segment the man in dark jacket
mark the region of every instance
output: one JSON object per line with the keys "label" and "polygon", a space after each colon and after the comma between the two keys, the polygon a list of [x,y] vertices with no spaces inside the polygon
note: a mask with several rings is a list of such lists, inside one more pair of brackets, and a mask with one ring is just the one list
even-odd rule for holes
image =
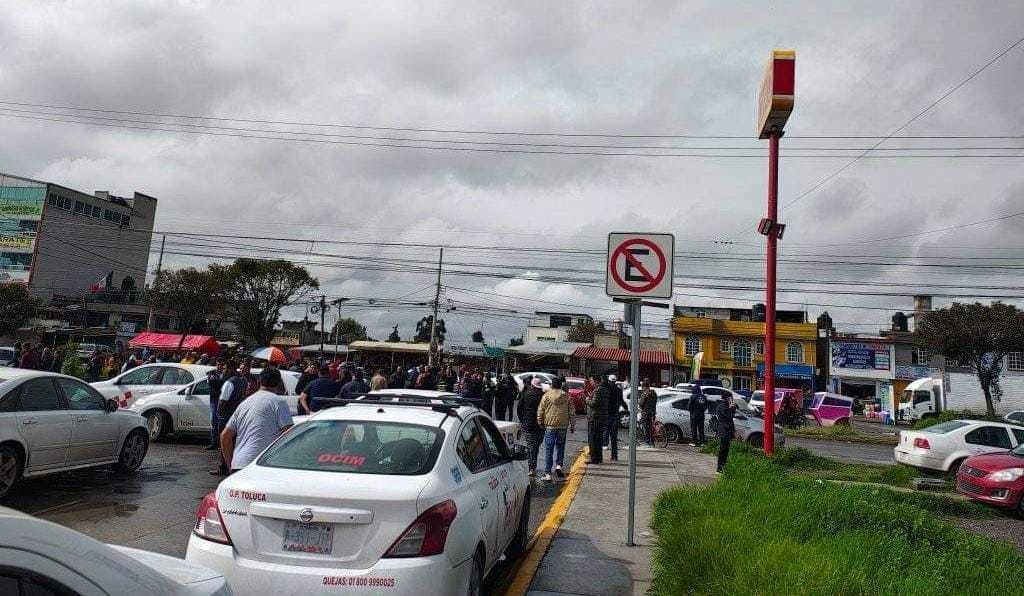
{"label": "man in dark jacket", "polygon": [[398,365],[395,369],[393,373],[389,378],[388,385],[390,389],[400,389],[405,388],[407,383],[406,374],[402,367]]}
{"label": "man in dark jacket", "polygon": [[638,398],[641,417],[641,424],[649,446],[654,447],[654,436],[653,436],[657,402],[657,394],[651,389],[649,380],[645,378],[641,384],[641,390]]}
{"label": "man in dark jacket", "polygon": [[537,420],[537,414],[543,393],[540,378],[534,378],[530,384],[524,384],[524,390],[518,408],[518,414],[523,430],[526,435],[528,446],[530,450],[530,456],[528,463],[530,477],[535,477],[539,448],[543,439],[544,433]]}
{"label": "man in dark jacket", "polygon": [[502,420],[513,420],[513,409],[517,394],[517,387],[514,379],[510,373],[506,373],[500,380],[497,386],[495,400],[495,419]]}
{"label": "man in dark jacket", "polygon": [[[218,424],[218,437],[235,411],[247,395],[247,380],[238,370],[237,362],[229,359],[225,364],[218,401],[216,405]],[[209,474],[225,476],[229,471],[223,457],[219,457],[219,470],[211,470]]]}
{"label": "man in dark jacket", "polygon": [[586,411],[588,426],[588,441],[590,453],[590,464],[603,464],[603,457],[602,442],[604,437],[606,424],[610,422],[608,406],[611,398],[610,389],[607,384],[602,382],[600,374],[595,373],[590,376],[595,385],[592,391],[585,396]]}
{"label": "man in dark jacket", "polygon": [[363,378],[364,374],[362,370],[357,370],[354,374],[354,378],[342,387],[341,386],[339,397],[346,399],[353,399],[361,395],[369,392],[370,388]]}
{"label": "man in dark jacket", "polygon": [[219,438],[220,426],[218,412],[218,406],[222,387],[224,380],[222,376],[224,369],[224,363],[222,360],[217,362],[216,368],[208,372],[206,377],[209,387],[209,402],[211,414],[211,421],[210,442],[206,450],[215,450],[219,449]]}
{"label": "man in dark jacket", "polygon": [[717,436],[719,440],[719,447],[717,463],[716,474],[721,473],[727,462],[731,441],[735,432],[734,419],[734,414],[737,407],[731,395],[725,395],[717,404],[716,408],[717,426]]}
{"label": "man in dark jacket", "polygon": [[604,443],[610,447],[610,457],[611,461],[618,461],[618,430],[620,426],[620,412],[623,410],[630,411],[624,399],[622,390],[615,382],[614,376],[610,376],[602,381],[602,386],[607,388],[606,396],[607,400],[607,419],[605,429]]}
{"label": "man in dark jacket", "polygon": [[691,390],[691,396],[688,405],[688,409],[690,417],[691,435],[690,446],[702,446],[706,441],[704,428],[705,422],[705,413],[707,409],[707,399],[702,390],[700,382],[696,381]]}

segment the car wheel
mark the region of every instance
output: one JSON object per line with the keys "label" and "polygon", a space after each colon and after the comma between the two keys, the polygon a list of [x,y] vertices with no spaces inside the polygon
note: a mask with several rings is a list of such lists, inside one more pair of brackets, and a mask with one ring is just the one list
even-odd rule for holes
{"label": "car wheel", "polygon": [[747,442],[750,446],[759,449],[763,449],[763,434],[759,433],[755,433],[748,437]]}
{"label": "car wheel", "polygon": [[955,479],[961,466],[964,462],[966,458],[961,458],[956,460],[951,464],[947,472],[948,478]]}
{"label": "car wheel", "polygon": [[153,410],[145,414],[148,437],[151,442],[156,442],[162,440],[167,434],[171,425],[170,418],[168,414],[160,410]]}
{"label": "car wheel", "polygon": [[483,574],[483,570],[484,562],[482,553],[478,551],[474,557],[473,562],[473,566],[467,589],[467,596],[479,596],[482,594]]}
{"label": "car wheel", "polygon": [[22,467],[21,458],[18,452],[13,447],[3,446],[0,449],[0,498],[5,497],[15,485],[19,479],[22,471]]}
{"label": "car wheel", "polygon": [[531,495],[527,490],[522,508],[519,522],[515,536],[509,545],[506,554],[511,561],[519,558],[526,552],[526,548],[528,541],[527,535],[529,530],[529,521],[531,502]]}
{"label": "car wheel", "polygon": [[673,443],[678,443],[682,442],[682,432],[676,425],[670,424],[666,425],[664,431],[668,442]]}
{"label": "car wheel", "polygon": [[126,438],[122,447],[118,463],[114,465],[116,470],[123,473],[132,473],[140,468],[148,451],[148,435],[140,429],[135,429]]}

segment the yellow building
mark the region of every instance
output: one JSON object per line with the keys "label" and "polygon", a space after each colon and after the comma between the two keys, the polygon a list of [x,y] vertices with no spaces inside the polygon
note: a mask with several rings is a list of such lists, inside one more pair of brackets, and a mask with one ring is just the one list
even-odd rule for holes
{"label": "yellow building", "polygon": [[[701,354],[700,378],[719,379],[723,386],[736,390],[762,388],[764,371],[764,322],[748,320],[727,320],[702,316],[674,316],[672,323],[675,364],[691,371],[695,355]],[[804,322],[777,322],[776,327],[775,366],[776,386],[806,389],[813,389],[816,361],[816,324]]]}

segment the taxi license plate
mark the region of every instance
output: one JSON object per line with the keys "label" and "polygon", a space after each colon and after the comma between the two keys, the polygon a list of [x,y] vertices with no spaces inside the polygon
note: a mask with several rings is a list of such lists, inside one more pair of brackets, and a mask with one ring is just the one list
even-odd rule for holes
{"label": "taxi license plate", "polygon": [[285,521],[282,551],[289,552],[331,555],[333,542],[333,525],[321,523],[303,523],[291,521]]}

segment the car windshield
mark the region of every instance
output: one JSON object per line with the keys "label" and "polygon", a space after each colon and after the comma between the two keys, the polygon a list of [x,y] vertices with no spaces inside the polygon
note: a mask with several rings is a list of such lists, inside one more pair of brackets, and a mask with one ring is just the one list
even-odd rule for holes
{"label": "car windshield", "polygon": [[938,424],[922,429],[922,431],[933,434],[946,434],[958,429],[968,426],[969,422],[959,421],[950,421]]}
{"label": "car windshield", "polygon": [[435,427],[401,423],[339,420],[308,421],[295,427],[284,438],[269,449],[258,461],[259,466],[289,469],[360,474],[423,475],[433,468],[443,441],[443,432]]}

